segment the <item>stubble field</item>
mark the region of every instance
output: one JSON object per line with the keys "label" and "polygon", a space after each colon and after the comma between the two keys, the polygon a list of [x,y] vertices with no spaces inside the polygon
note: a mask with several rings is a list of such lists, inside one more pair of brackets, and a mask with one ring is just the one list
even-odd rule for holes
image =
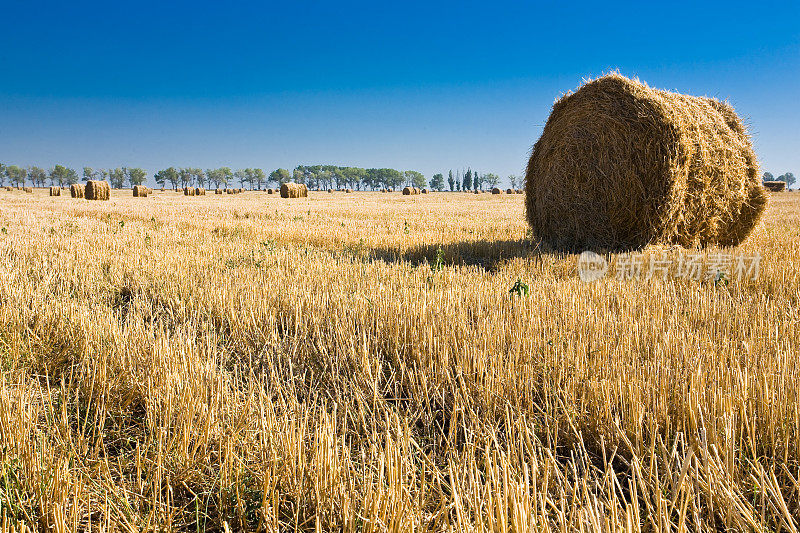
{"label": "stubble field", "polygon": [[[49,196],[41,189],[32,194],[0,191],[0,495],[2,529],[105,530],[411,531],[604,531],[797,530],[800,519],[800,268],[800,193],[774,194],[764,221],[743,245],[733,250],[702,250],[704,265],[721,253],[761,258],[757,277],[704,276],[700,279],[616,279],[615,274],[589,284],[578,279],[576,255],[543,250],[527,234],[522,195],[323,193],[290,200],[257,192],[189,197],[169,191],[134,199],[129,191],[114,191],[108,203]],[[653,248],[641,255],[679,260],[682,250]]]}

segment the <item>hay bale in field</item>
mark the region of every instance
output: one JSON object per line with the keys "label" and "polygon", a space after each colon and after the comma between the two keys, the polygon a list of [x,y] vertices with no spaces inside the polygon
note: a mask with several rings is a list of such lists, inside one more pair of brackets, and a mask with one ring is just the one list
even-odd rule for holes
{"label": "hay bale in field", "polygon": [[491,192],[494,195],[498,195],[503,193],[504,192],[500,189],[496,187],[492,189]]}
{"label": "hay bale in field", "polygon": [[70,187],[70,194],[72,198],[85,198],[85,186],[82,184],[72,184]]}
{"label": "hay bale in field", "polygon": [[216,190],[215,188],[215,194],[219,195],[223,194],[223,193],[221,189],[217,188]]}
{"label": "hay bale in field", "polygon": [[786,190],[786,183],[782,181],[764,181],[763,184],[765,188],[771,192],[781,192]]}
{"label": "hay bale in field", "polygon": [[526,212],[533,232],[543,241],[553,246],[569,248],[637,248],[656,243],[683,245],[736,245],[747,237],[760,219],[768,201],[748,135],[738,116],[729,105],[710,98],[690,96],[653,89],[644,84],[615,73],[591,81],[555,103],[541,136],[534,146],[526,171]]}
{"label": "hay bale in field", "polygon": [[404,187],[402,191],[402,194],[405,195],[412,195],[413,193],[413,188],[411,187]]}
{"label": "hay bale in field", "polygon": [[184,195],[187,196],[194,196],[195,194],[195,188],[193,187],[184,187]]}
{"label": "hay bale in field", "polygon": [[133,192],[133,197],[147,197],[148,195],[148,188],[144,186],[136,185],[133,187],[132,194]]}
{"label": "hay bale in field", "polygon": [[85,191],[85,198],[88,200],[109,200],[110,196],[110,187],[107,181],[94,180],[90,180],[86,182]]}
{"label": "hay bale in field", "polygon": [[514,189],[509,188],[506,190],[506,194],[515,194],[515,193]]}
{"label": "hay bale in field", "polygon": [[22,188],[23,192],[28,193],[33,193],[33,191],[32,187],[24,187]]}
{"label": "hay bale in field", "polygon": [[481,194],[481,191],[476,189],[475,191],[474,189],[474,194]]}
{"label": "hay bale in field", "polygon": [[299,184],[292,182],[281,184],[280,194],[282,198],[293,198],[308,197],[308,190],[305,184]]}
{"label": "hay bale in field", "polygon": [[206,191],[205,189],[201,187],[197,187],[196,189],[195,187],[195,195],[197,196],[201,196],[206,195]]}
{"label": "hay bale in field", "polygon": [[353,189],[349,189],[349,188],[345,190],[345,193],[352,193],[354,192]]}
{"label": "hay bale in field", "polygon": [[328,193],[332,193],[334,192],[333,189],[329,188],[328,191]]}
{"label": "hay bale in field", "polygon": [[49,195],[52,196],[60,196],[61,194],[61,188],[56,186],[51,186],[49,190]]}
{"label": "hay bale in field", "polygon": [[420,190],[421,194],[429,194],[429,189],[425,188],[424,188]]}
{"label": "hay bale in field", "polygon": [[6,186],[4,187],[6,191],[12,191],[13,189],[13,188],[9,186]]}
{"label": "hay bale in field", "polygon": [[523,194],[524,191],[522,189],[518,189],[514,192],[517,194]]}

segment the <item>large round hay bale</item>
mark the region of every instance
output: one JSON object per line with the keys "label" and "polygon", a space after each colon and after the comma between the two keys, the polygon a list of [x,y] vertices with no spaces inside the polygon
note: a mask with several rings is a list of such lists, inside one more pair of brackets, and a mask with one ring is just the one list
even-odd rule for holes
{"label": "large round hay bale", "polygon": [[515,193],[514,189],[509,188],[506,190],[506,194],[515,194]]}
{"label": "large round hay bale", "polygon": [[492,195],[493,194],[498,195],[503,193],[504,192],[500,189],[496,187],[491,190]]}
{"label": "large round hay bale", "polygon": [[413,193],[413,188],[411,187],[404,187],[402,191],[402,194],[405,195],[412,195]]}
{"label": "large round hay bale", "polygon": [[49,195],[52,196],[60,196],[61,194],[61,188],[56,186],[51,186],[49,190]]}
{"label": "large round hay bale", "polygon": [[767,198],[749,138],[739,118],[729,105],[710,98],[690,96],[653,89],[644,84],[617,74],[610,74],[589,82],[555,103],[542,135],[535,145],[526,170],[526,208],[528,220],[535,234],[543,241],[553,246],[571,249],[596,248],[638,248],[653,243],[696,245],[737,245],[752,231],[765,209]]}
{"label": "large round hay bale", "polygon": [[184,195],[187,196],[194,196],[196,193],[195,188],[193,187],[184,187]]}
{"label": "large round hay bale", "polygon": [[764,181],[763,184],[765,188],[771,192],[781,192],[786,190],[786,183],[782,181]]}
{"label": "large round hay bale", "polygon": [[293,198],[308,197],[308,190],[306,185],[292,182],[288,182],[281,185],[280,194],[282,198]]}
{"label": "large round hay bale", "polygon": [[421,189],[421,194],[429,194],[429,190],[430,189],[425,188]]}
{"label": "large round hay bale", "polygon": [[135,185],[133,188],[132,193],[133,193],[133,197],[147,197],[148,195],[148,188],[144,186],[139,185]]}
{"label": "large round hay bale", "polygon": [[85,191],[85,198],[88,200],[109,200],[110,196],[110,187],[107,181],[94,180],[90,180],[86,182]]}
{"label": "large round hay bale", "polygon": [[523,194],[524,191],[521,189],[516,189],[515,192],[517,194]]}
{"label": "large round hay bale", "polygon": [[33,193],[33,191],[32,187],[24,187],[22,188],[23,192],[28,193]]}
{"label": "large round hay bale", "polygon": [[200,187],[196,187],[195,190],[195,195],[198,196],[202,196],[206,194],[206,192],[204,188]]}

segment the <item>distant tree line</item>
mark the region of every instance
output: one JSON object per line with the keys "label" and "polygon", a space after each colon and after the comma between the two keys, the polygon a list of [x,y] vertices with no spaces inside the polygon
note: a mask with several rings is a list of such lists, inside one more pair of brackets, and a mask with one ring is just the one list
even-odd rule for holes
{"label": "distant tree line", "polygon": [[788,172],[775,178],[772,173],[768,172],[764,172],[763,177],[763,181],[782,181],[786,183],[787,188],[791,187],[796,181],[796,180],[792,172]]}
{"label": "distant tree line", "polygon": [[[152,176],[156,183],[162,187],[180,188],[191,186],[226,188],[237,183],[240,188],[260,189],[273,184],[279,186],[286,182],[293,181],[304,184],[313,189],[349,188],[358,190],[397,189],[406,186],[421,188],[429,187],[434,190],[467,191],[496,187],[500,180],[496,174],[475,172],[471,169],[449,171],[447,181],[442,173],[434,174],[429,181],[422,173],[412,170],[401,171],[389,168],[365,168],[328,165],[299,165],[291,171],[279,167],[267,175],[261,168],[247,168],[234,171],[229,167],[206,169],[187,167],[170,167],[157,172]],[[56,165],[51,169],[47,170],[34,166],[23,168],[16,165],[0,165],[0,185],[24,186],[28,182],[37,187],[48,185],[66,186],[79,182],[80,178],[76,171],[63,165]],[[116,189],[145,184],[148,175],[146,170],[139,168],[120,167],[111,169],[83,167],[82,181],[101,180],[108,181],[111,187]],[[516,188],[519,180],[512,174],[508,178],[512,188]]]}

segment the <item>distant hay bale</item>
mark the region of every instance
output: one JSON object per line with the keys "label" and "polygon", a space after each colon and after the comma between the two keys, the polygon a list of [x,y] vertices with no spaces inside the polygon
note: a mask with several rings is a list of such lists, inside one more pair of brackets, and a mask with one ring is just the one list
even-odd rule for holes
{"label": "distant hay bale", "polygon": [[782,181],[764,181],[763,184],[765,188],[771,192],[781,192],[786,190],[786,183]]}
{"label": "distant hay bale", "polygon": [[413,193],[413,191],[411,187],[404,187],[402,191],[402,194],[405,195],[412,195]]}
{"label": "distant hay bale", "polygon": [[516,194],[514,189],[509,188],[506,190],[506,194]]}
{"label": "distant hay bale", "polygon": [[352,193],[354,192],[353,189],[349,189],[349,188],[345,190],[345,193]]}
{"label": "distant hay bale", "polygon": [[148,195],[148,191],[147,187],[138,185],[134,185],[132,193],[133,193],[133,197],[147,197]]}
{"label": "distant hay bale", "polygon": [[711,98],[690,96],[653,89],[644,84],[615,73],[591,81],[555,103],[541,136],[534,146],[526,171],[526,208],[528,220],[535,235],[552,246],[572,249],[589,248],[639,248],[649,244],[708,245],[736,245],[745,239],[757,224],[767,204],[767,197],[748,135],[738,116],[730,106]]}
{"label": "distant hay bale", "polygon": [[23,192],[28,193],[33,193],[33,191],[32,187],[24,187],[22,188]]}
{"label": "distant hay bale", "polygon": [[332,193],[334,192],[333,189],[329,188],[328,191],[328,193]]}
{"label": "distant hay bale", "polygon": [[61,188],[56,186],[51,186],[49,190],[49,195],[52,196],[60,196],[61,194]]}
{"label": "distant hay bale", "polygon": [[421,194],[429,194],[429,189],[425,188],[424,187],[421,191]]}
{"label": "distant hay bale", "polygon": [[215,188],[215,194],[219,195],[223,194],[223,193],[221,189],[217,188],[216,190]]}
{"label": "distant hay bale", "polygon": [[161,192],[165,192],[165,188],[163,186],[160,190]]}
{"label": "distant hay bale", "polygon": [[494,195],[498,195],[503,193],[504,192],[500,189],[496,187],[492,189],[491,192]]}
{"label": "distant hay bale", "polygon": [[72,198],[85,198],[85,186],[82,184],[72,184],[70,187],[70,194]]}
{"label": "distant hay bale", "polygon": [[288,182],[281,185],[280,194],[282,198],[299,198],[308,196],[308,190],[306,185],[292,182]]}
{"label": "distant hay bale", "polygon": [[197,196],[201,196],[206,195],[206,193],[205,189],[201,187],[197,187],[196,189],[195,187],[195,195]]}
{"label": "distant hay bale", "polygon": [[524,191],[522,189],[518,189],[514,191],[516,192],[514,193],[519,194],[523,194]]}
{"label": "distant hay bale", "polygon": [[475,191],[474,189],[474,194],[481,194],[481,191],[476,189]]}
{"label": "distant hay bale", "polygon": [[187,196],[195,196],[196,192],[194,187],[184,187],[184,195]]}
{"label": "distant hay bale", "polygon": [[8,186],[6,186],[4,187],[6,191],[11,191],[13,190],[12,187]]}
{"label": "distant hay bale", "polygon": [[86,182],[85,191],[85,198],[88,200],[110,200],[110,187],[107,181],[94,180],[90,180]]}

